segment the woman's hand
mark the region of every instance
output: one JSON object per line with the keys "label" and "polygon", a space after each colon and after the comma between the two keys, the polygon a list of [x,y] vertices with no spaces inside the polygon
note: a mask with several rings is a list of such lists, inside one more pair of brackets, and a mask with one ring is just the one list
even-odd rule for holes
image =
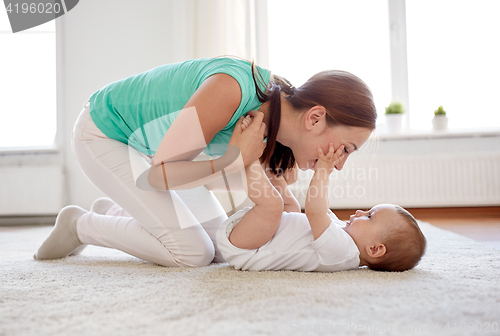
{"label": "woman's hand", "polygon": [[260,158],[267,144],[263,142],[266,126],[262,121],[264,117],[264,113],[257,111],[251,111],[247,113],[254,118],[253,119],[250,124],[248,119],[243,123],[245,119],[242,117],[237,121],[231,138],[228,144],[237,146],[240,150],[242,155],[245,167],[248,166]]}

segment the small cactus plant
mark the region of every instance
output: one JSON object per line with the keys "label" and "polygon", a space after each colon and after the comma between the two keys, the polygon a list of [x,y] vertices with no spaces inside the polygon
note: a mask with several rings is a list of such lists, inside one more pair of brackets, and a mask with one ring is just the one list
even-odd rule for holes
{"label": "small cactus plant", "polygon": [[443,106],[441,106],[436,110],[434,112],[435,116],[442,115],[446,115],[446,111],[443,108]]}
{"label": "small cactus plant", "polygon": [[403,114],[404,112],[404,110],[402,104],[398,102],[392,102],[389,106],[385,108],[385,114]]}
{"label": "small cactus plant", "polygon": [[443,106],[441,106],[436,110],[434,112],[434,118],[432,119],[433,127],[434,130],[446,130],[448,127],[448,117],[446,116],[446,112],[443,108]]}

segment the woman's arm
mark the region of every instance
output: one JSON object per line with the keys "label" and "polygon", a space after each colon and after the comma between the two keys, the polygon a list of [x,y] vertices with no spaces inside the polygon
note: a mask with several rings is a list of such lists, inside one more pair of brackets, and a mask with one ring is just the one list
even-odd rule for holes
{"label": "woman's arm", "polygon": [[335,166],[342,158],[343,154],[343,144],[334,153],[333,145],[330,143],[329,152],[325,155],[323,154],[322,149],[318,146],[319,159],[315,167],[315,172],[311,180],[306,199],[305,208],[305,212],[311,227],[312,232],[315,240],[320,237],[323,233],[330,225],[331,219],[328,215],[329,206],[328,195],[329,177]]}
{"label": "woman's arm", "polygon": [[[229,144],[226,152],[221,158],[203,161],[175,161],[162,164],[158,167],[151,166],[148,175],[148,181],[150,186],[157,190],[178,190],[194,188],[207,184],[214,183],[225,175],[234,179],[241,179],[241,174],[238,174],[245,168],[239,148]],[[243,185],[242,181],[238,183],[233,182],[231,186]]]}
{"label": "woman's arm", "polygon": [[191,161],[203,150],[216,134],[225,127],[239,106],[241,99],[241,92],[238,82],[232,77],[226,74],[216,74],[206,79],[190,99],[169,129],[163,138],[154,157],[148,176],[148,183],[157,190],[167,190],[192,188],[200,186],[220,178],[222,169],[232,172],[239,171],[260,157],[265,147],[263,141],[265,129],[262,112],[253,111],[255,121],[244,134],[239,127],[235,127],[228,149],[225,155],[219,159],[207,161]]}

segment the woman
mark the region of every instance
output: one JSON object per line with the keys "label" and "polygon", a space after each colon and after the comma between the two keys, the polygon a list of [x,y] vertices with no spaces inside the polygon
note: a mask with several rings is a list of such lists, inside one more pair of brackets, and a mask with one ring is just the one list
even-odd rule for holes
{"label": "woman", "polygon": [[[238,172],[258,159],[278,175],[297,166],[302,170],[313,168],[318,158],[317,145],[327,152],[330,142],[336,147],[345,146],[344,158],[335,168],[341,170],[348,156],[364,144],[375,127],[376,112],[370,90],[360,79],[350,73],[339,71],[326,71],[316,74],[300,87],[296,89],[286,80],[247,61],[225,57],[218,57],[168,64],[110,84],[94,93],[85,104],[73,130],[73,151],[80,166],[90,181],[114,202],[94,204],[90,212],[75,206],[64,207],[59,214],[53,231],[34,256],[38,260],[60,258],[78,253],[88,244],[115,248],[140,258],[165,266],[195,267],[223,261],[214,244],[216,230],[227,217],[225,211],[207,187],[223,180],[227,186],[227,174]],[[248,128],[241,130],[242,115],[250,114],[254,119]],[[194,159],[202,152],[218,158],[202,161]]]}

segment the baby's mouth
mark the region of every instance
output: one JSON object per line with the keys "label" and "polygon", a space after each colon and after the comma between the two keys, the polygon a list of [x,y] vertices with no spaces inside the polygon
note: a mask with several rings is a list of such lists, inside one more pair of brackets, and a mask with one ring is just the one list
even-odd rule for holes
{"label": "baby's mouth", "polygon": [[317,162],[319,160],[315,160],[312,165],[312,170],[314,170]]}

